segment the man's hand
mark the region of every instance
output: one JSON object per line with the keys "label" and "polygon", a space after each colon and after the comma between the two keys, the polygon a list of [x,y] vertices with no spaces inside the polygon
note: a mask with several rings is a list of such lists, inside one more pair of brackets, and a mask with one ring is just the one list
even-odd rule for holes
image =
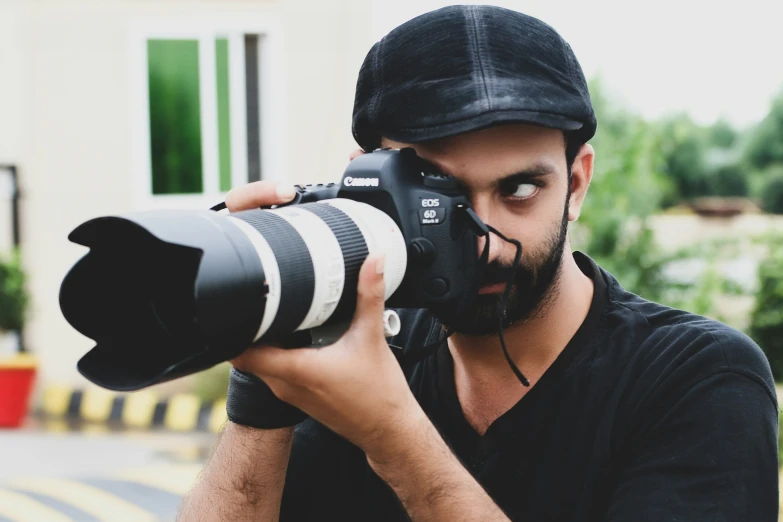
{"label": "man's hand", "polygon": [[384,291],[383,274],[384,259],[382,255],[372,255],[365,261],[359,275],[356,311],[350,327],[340,340],[329,346],[318,348],[284,349],[268,346],[250,348],[232,362],[238,369],[251,372],[263,379],[280,399],[297,407],[366,451],[369,457],[386,451],[388,443],[421,420],[424,414],[411,392],[406,379],[383,334]]}
{"label": "man's hand", "polygon": [[[297,407],[362,448],[371,456],[374,450],[388,449],[382,440],[394,440],[394,435],[408,429],[411,423],[421,421],[425,416],[412,394],[402,371],[383,336],[384,289],[383,276],[384,256],[371,256],[365,261],[359,276],[356,313],[349,329],[337,343],[321,348],[284,349],[268,346],[252,347],[230,362],[239,369],[253,373],[265,381],[279,399]],[[226,197],[227,208],[232,212],[287,202],[294,196],[293,187],[260,181],[232,190]],[[363,154],[362,149],[350,153],[351,160]]]}

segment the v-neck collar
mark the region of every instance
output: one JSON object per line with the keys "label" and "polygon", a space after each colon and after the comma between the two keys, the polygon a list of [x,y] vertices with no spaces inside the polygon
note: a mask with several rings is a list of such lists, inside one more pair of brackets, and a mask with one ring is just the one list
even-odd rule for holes
{"label": "v-neck collar", "polygon": [[483,436],[479,435],[464,416],[456,391],[454,379],[454,361],[447,345],[442,346],[437,352],[436,359],[438,390],[441,404],[445,408],[451,429],[455,430],[456,438],[480,453],[485,453],[494,447],[493,438],[513,435],[514,420],[524,416],[537,399],[566,375],[568,371],[582,356],[599,323],[608,303],[607,284],[598,265],[586,255],[580,252],[573,252],[574,258],[583,273],[592,279],[595,288],[590,308],[584,321],[567,345],[539,380],[524,397],[492,423]]}

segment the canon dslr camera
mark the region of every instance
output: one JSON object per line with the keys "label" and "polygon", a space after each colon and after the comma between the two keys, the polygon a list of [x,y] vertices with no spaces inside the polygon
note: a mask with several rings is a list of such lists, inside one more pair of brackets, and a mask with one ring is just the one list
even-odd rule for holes
{"label": "canon dslr camera", "polygon": [[65,318],[78,331],[96,341],[96,346],[79,361],[78,370],[91,381],[111,390],[129,391],[197,372],[235,357],[254,343],[302,346],[348,325],[354,313],[359,269],[368,254],[384,251],[387,307],[426,308],[451,317],[475,294],[480,263],[477,253],[477,237],[487,234],[487,228],[473,212],[458,181],[440,173],[410,150],[379,150],[353,159],[339,184],[299,186],[293,203],[278,207],[230,213],[186,210],[152,211],[101,217],[82,223],[68,238],[91,249],[71,269],[61,285],[60,304]]}

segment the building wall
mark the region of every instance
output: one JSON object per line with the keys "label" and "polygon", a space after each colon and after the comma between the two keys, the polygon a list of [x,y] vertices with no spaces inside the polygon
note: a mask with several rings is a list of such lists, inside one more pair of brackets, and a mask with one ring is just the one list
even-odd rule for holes
{"label": "building wall", "polygon": [[[356,74],[370,44],[369,2],[338,0],[225,1],[196,2],[173,0],[39,0],[0,0],[0,161],[18,165],[23,192],[22,238],[24,261],[29,274],[33,299],[25,343],[41,357],[41,383],[85,383],[75,370],[76,362],[93,344],[70,327],[61,316],[58,300],[59,286],[66,272],[87,250],[66,240],[70,231],[80,223],[97,216],[134,210],[134,175],[132,167],[133,118],[129,34],[140,20],[234,17],[272,21],[280,26],[282,99],[284,120],[276,131],[280,170],[269,175],[294,182],[338,179],[354,146],[350,133],[350,118]],[[0,227],[10,227],[5,216],[0,216]]]}

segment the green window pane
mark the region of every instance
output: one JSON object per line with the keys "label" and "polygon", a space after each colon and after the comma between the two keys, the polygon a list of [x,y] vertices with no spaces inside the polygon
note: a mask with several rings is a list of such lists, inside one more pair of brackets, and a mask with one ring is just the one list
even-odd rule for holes
{"label": "green window pane", "polygon": [[231,164],[230,119],[228,43],[228,38],[218,38],[215,43],[216,47],[217,100],[218,138],[220,190],[227,191],[231,189]]}
{"label": "green window pane", "polygon": [[199,49],[197,40],[147,40],[148,58],[152,180],[153,194],[183,194],[203,192],[199,71]]}

